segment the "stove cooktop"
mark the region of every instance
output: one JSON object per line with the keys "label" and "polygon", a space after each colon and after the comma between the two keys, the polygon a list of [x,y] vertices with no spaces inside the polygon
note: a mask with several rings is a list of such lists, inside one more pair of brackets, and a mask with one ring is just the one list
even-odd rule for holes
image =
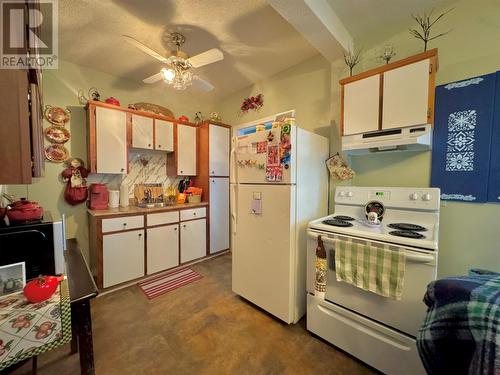
{"label": "stove cooktop", "polygon": [[428,230],[424,227],[420,225],[408,223],[390,223],[389,225],[388,223],[388,227],[402,231],[409,231],[416,232],[424,231]]}
{"label": "stove cooktop", "polygon": [[412,231],[406,230],[398,230],[396,231],[390,231],[389,234],[395,236],[408,238],[419,239],[425,238],[425,236],[420,233]]}
{"label": "stove cooktop", "polygon": [[324,220],[322,223],[327,225],[339,227],[352,227],[353,225],[353,224],[349,222],[338,218],[339,217],[335,217],[333,218]]}

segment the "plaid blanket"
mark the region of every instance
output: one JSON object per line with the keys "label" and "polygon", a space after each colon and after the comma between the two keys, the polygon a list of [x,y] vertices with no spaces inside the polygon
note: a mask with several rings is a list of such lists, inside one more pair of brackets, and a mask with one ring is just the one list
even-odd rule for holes
{"label": "plaid blanket", "polygon": [[468,276],[447,278],[435,281],[429,285],[424,301],[429,308],[424,322],[417,339],[417,346],[421,358],[428,374],[500,374],[500,274],[481,270],[471,270]]}

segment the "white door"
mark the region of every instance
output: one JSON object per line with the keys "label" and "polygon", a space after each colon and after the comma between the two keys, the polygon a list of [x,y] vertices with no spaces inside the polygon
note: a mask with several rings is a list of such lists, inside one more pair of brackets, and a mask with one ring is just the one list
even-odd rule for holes
{"label": "white door", "polygon": [[170,225],[147,229],[147,274],[151,274],[171,268],[179,265],[179,235],[178,224]]}
{"label": "white door", "polygon": [[[233,223],[232,262],[232,288],[234,292],[288,323],[294,320],[294,275],[295,247],[294,234],[291,229],[295,219],[293,203],[295,195],[295,185],[238,185],[236,195],[235,219]],[[251,214],[252,201],[260,196],[261,200],[262,214]]]}
{"label": "white door", "polygon": [[379,124],[380,79],[379,74],[359,80],[344,85],[344,130],[343,134],[346,135],[361,133],[378,130]]}
{"label": "white door", "polygon": [[137,230],[135,231],[125,232],[113,234],[107,234],[103,236],[103,287],[108,287],[144,276],[144,230]]}
{"label": "white door", "polygon": [[384,73],[384,88],[383,99],[382,128],[387,129],[413,125],[426,124],[428,116],[429,80],[430,59],[429,59],[398,68]]}
{"label": "white door", "polygon": [[209,176],[229,176],[229,164],[230,142],[230,129],[228,128],[211,124],[209,126]]}
{"label": "white door", "polygon": [[153,149],[153,119],[151,118],[136,115],[132,115],[132,147],[136,148],[149,149]]}
{"label": "white door", "polygon": [[181,254],[181,263],[187,262],[196,259],[206,256],[206,219],[201,219],[199,220],[194,220],[185,222],[181,222],[180,238]]}
{"label": "white door", "polygon": [[197,128],[190,126],[178,124],[177,129],[177,171],[178,175],[188,176],[192,176],[196,175],[197,167],[196,169],[197,155]]}
{"label": "white door", "polygon": [[229,178],[210,178],[210,206],[210,254],[215,253],[229,248]]}
{"label": "white door", "polygon": [[160,120],[155,120],[155,149],[170,152],[174,152],[173,131],[173,123],[168,121]]}
{"label": "white door", "polygon": [[96,107],[96,173],[121,174],[127,173],[127,126],[126,113],[121,111],[100,107]]}

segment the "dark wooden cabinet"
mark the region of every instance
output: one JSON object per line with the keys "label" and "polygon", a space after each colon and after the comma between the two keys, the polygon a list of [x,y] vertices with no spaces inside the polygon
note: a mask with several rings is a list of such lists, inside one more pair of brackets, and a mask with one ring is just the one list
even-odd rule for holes
{"label": "dark wooden cabinet", "polygon": [[41,104],[41,99],[36,85],[30,84],[27,70],[0,70],[0,85],[4,94],[0,103],[0,138],[1,142],[0,153],[0,184],[28,184],[32,182],[32,178],[43,175],[43,138]]}

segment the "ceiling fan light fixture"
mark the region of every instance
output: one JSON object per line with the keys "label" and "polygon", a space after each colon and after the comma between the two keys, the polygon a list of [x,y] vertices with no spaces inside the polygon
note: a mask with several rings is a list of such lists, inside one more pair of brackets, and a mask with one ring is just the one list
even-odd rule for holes
{"label": "ceiling fan light fixture", "polygon": [[170,68],[162,68],[161,70],[163,78],[169,84],[173,82],[176,77],[176,74],[174,70]]}

